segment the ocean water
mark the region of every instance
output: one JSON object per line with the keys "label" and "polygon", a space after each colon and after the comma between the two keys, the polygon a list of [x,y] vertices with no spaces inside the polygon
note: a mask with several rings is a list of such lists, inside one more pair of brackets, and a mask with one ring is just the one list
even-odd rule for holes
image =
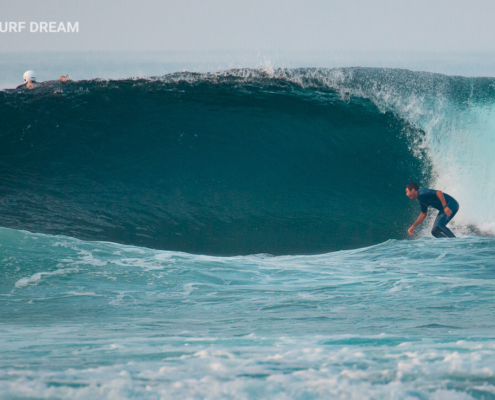
{"label": "ocean water", "polygon": [[[263,68],[198,73],[178,72],[152,78],[48,82],[33,90],[0,91],[0,271],[0,397],[7,399],[261,399],[495,399],[495,280],[494,135],[495,79],[465,77],[387,68]],[[458,199],[461,208],[451,225],[458,239],[432,239],[429,233],[432,215],[411,239],[406,230],[419,214],[419,206],[405,196],[404,185],[413,180],[425,186],[441,189]]]}

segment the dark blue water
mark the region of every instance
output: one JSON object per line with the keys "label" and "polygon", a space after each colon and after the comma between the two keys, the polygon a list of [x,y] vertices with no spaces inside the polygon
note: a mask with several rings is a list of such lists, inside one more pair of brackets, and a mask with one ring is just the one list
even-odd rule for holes
{"label": "dark blue water", "polygon": [[281,254],[315,253],[375,244],[391,238],[405,238],[410,207],[400,188],[411,179],[421,179],[429,173],[410,151],[403,130],[409,126],[391,113],[382,114],[370,100],[358,98],[343,102],[336,90],[326,88],[305,88],[289,81],[262,76],[253,81],[231,76],[222,77],[219,82],[189,74],[176,81],[77,82],[46,87],[24,93],[13,92],[0,94],[4,109],[1,115],[0,179],[3,192],[0,224],[11,228],[72,236],[92,240],[104,240],[170,250],[223,255],[262,253]]}

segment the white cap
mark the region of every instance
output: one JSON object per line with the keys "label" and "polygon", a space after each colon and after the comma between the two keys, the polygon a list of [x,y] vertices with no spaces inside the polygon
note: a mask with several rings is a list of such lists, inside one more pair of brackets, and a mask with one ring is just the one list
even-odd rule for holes
{"label": "white cap", "polygon": [[24,82],[27,83],[28,81],[32,81],[36,82],[36,74],[34,71],[30,70],[29,70],[25,72],[23,76]]}

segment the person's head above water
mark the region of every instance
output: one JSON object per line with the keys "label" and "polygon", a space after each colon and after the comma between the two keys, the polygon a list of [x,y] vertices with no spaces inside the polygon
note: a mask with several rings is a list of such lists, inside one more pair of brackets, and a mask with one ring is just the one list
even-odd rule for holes
{"label": "person's head above water", "polygon": [[26,71],[23,76],[24,84],[20,86],[24,86],[28,89],[32,89],[37,87],[36,80],[36,74],[34,71],[31,70],[27,71]]}
{"label": "person's head above water", "polygon": [[23,76],[24,83],[31,82],[36,82],[36,74],[34,71],[30,70],[28,71],[26,71]]}
{"label": "person's head above water", "polygon": [[416,183],[412,182],[410,182],[406,187],[405,192],[406,190],[406,196],[410,198],[411,199],[417,199],[419,187]]}

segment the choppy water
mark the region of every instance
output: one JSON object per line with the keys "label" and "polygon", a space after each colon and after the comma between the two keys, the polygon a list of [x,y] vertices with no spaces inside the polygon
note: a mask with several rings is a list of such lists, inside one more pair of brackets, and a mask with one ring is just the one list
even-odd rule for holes
{"label": "choppy water", "polygon": [[[353,68],[349,69],[235,70],[212,74],[179,73],[153,79],[48,83],[32,91],[0,91],[0,270],[0,394],[1,398],[298,399],[495,399],[495,353],[494,307],[495,227],[493,138],[495,86],[493,78],[466,78],[398,70]],[[412,241],[405,231],[420,213],[417,205],[404,196],[404,186],[411,180],[443,190],[458,199],[461,207],[454,221],[455,240],[429,238],[429,221]]]}
{"label": "choppy water", "polygon": [[468,237],[455,240],[422,239],[414,241],[388,241],[377,246],[312,256],[261,256],[216,257],[147,249],[102,242],[86,242],[66,237],[34,234],[2,228],[0,232],[2,253],[0,389],[6,398],[260,398],[264,397],[283,398],[489,398],[494,391],[495,345],[493,311],[495,304],[495,239]]}

